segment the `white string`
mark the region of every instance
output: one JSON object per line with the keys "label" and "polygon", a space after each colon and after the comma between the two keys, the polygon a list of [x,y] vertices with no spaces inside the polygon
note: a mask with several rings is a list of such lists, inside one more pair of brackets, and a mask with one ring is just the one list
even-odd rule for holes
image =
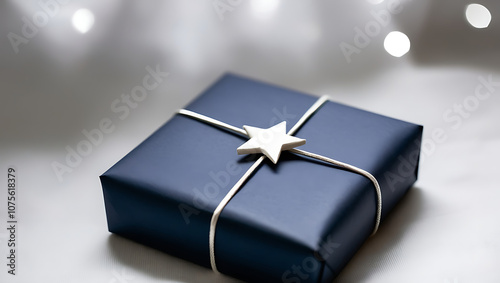
{"label": "white string", "polygon": [[215,236],[216,226],[220,215],[223,209],[234,196],[238,192],[242,185],[255,170],[262,162],[267,156],[263,155],[258,159],[254,163],[245,173],[231,189],[226,195],[216,208],[212,216],[210,225],[209,238],[210,259],[212,270],[217,273],[219,273],[216,266],[215,257]]}
{"label": "white string", "polygon": [[[215,254],[215,235],[217,223],[223,209],[240,189],[243,184],[262,163],[267,156],[263,155],[258,159],[254,163],[237,182],[226,195],[216,208],[211,218],[209,234],[209,243],[210,261],[212,269],[215,273],[219,273],[216,265]],[[380,223],[382,206],[382,199],[380,187],[375,177],[368,172],[357,167],[316,154],[297,149],[291,149],[289,151],[323,161],[340,167],[353,172],[364,176],[371,180],[375,187],[377,195],[377,207],[376,222],[372,234],[373,236],[378,229]],[[184,109],[180,109],[177,113],[226,129],[245,136],[248,136],[245,130],[192,111]],[[293,127],[289,130],[288,135],[292,135],[329,99],[328,96],[322,96],[310,107]]]}
{"label": "white string", "polygon": [[381,219],[382,201],[381,190],[378,182],[374,176],[368,172],[364,170],[346,163],[316,154],[295,148],[288,151],[299,154],[327,162],[345,169],[350,171],[364,176],[372,182],[375,187],[377,196],[377,209],[375,225],[371,235],[373,235],[377,232]]}
{"label": "white string", "polygon": [[330,99],[327,95],[323,95],[308,109],[294,126],[289,130],[288,135],[292,135],[310,118],[324,103]]}
{"label": "white string", "polygon": [[189,110],[183,109],[179,109],[177,113],[194,118],[201,121],[206,122],[213,125],[238,133],[245,136],[248,136],[246,131],[237,127],[228,124],[218,120],[209,117]]}

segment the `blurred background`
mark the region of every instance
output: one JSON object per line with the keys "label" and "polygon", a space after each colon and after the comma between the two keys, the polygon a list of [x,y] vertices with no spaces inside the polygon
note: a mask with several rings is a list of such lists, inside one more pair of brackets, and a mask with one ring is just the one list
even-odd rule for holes
{"label": "blurred background", "polygon": [[9,230],[0,229],[0,282],[236,282],[232,278],[214,276],[211,271],[110,234],[107,230],[99,176],[223,74],[229,72],[316,95],[329,94],[335,101],[422,125],[425,129],[419,181],[382,225],[377,236],[370,238],[342,272],[335,282],[500,282],[500,187],[497,182],[500,154],[500,2],[492,0],[451,0],[429,1],[390,0],[326,1],[264,0],[156,1],[90,1],[63,0],[17,1],[0,1],[0,227],[7,227],[7,169],[13,166],[17,173],[17,263],[15,277],[7,273]]}

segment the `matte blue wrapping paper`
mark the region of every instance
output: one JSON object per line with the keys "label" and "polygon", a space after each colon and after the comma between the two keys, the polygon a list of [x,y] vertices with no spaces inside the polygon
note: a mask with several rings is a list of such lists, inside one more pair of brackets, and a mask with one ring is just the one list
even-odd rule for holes
{"label": "matte blue wrapping paper", "polygon": [[[372,183],[365,177],[310,158],[284,151],[277,165],[267,160],[256,171],[224,209],[217,225],[215,248],[218,269],[223,273],[246,281],[265,282],[331,282],[371,233],[375,223],[376,207],[376,194]],[[252,164],[258,155],[238,156],[235,149],[248,140],[230,132],[185,116],[176,115],[101,176],[109,231],[209,268],[209,226],[212,213],[224,196]],[[306,139],[308,143],[298,148],[357,166],[373,174],[381,186],[383,205],[382,220],[417,179],[418,164],[422,126],[405,122],[332,102],[328,102],[299,129],[295,136]],[[286,119],[288,131],[318,98],[232,75],[225,75],[185,108],[241,128],[245,125],[267,128]]]}

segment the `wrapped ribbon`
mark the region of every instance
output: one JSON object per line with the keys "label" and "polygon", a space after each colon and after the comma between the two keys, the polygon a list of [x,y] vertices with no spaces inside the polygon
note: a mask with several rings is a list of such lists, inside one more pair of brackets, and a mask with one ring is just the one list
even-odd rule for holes
{"label": "wrapped ribbon", "polygon": [[273,163],[277,163],[281,152],[285,150],[329,163],[347,170],[361,175],[369,179],[373,184],[375,188],[377,196],[377,200],[376,219],[372,235],[376,233],[380,224],[382,207],[382,199],[380,187],[375,177],[368,172],[360,168],[317,154],[294,148],[305,143],[305,140],[293,136],[296,131],[317,111],[329,100],[328,96],[322,96],[308,109],[294,126],[286,133],[286,122],[282,122],[268,129],[262,129],[254,127],[246,126],[242,129],[203,115],[189,110],[184,109],[178,110],[178,114],[187,116],[250,138],[247,142],[238,148],[238,154],[257,153],[263,153],[234,185],[221,201],[214,211],[211,219],[209,235],[209,243],[210,261],[212,269],[215,273],[220,273],[217,269],[215,255],[215,235],[217,223],[221,213],[224,208],[240,189],[243,184],[262,163],[267,156]]}

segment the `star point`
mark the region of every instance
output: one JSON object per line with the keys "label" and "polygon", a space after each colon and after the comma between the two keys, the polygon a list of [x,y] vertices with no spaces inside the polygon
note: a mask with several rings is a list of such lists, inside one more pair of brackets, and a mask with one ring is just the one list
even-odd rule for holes
{"label": "star point", "polygon": [[305,144],[306,140],[286,134],[286,121],[284,121],[267,129],[249,126],[243,126],[250,139],[239,147],[237,150],[238,154],[262,153],[268,157],[276,165],[282,151],[289,150],[298,146]]}

